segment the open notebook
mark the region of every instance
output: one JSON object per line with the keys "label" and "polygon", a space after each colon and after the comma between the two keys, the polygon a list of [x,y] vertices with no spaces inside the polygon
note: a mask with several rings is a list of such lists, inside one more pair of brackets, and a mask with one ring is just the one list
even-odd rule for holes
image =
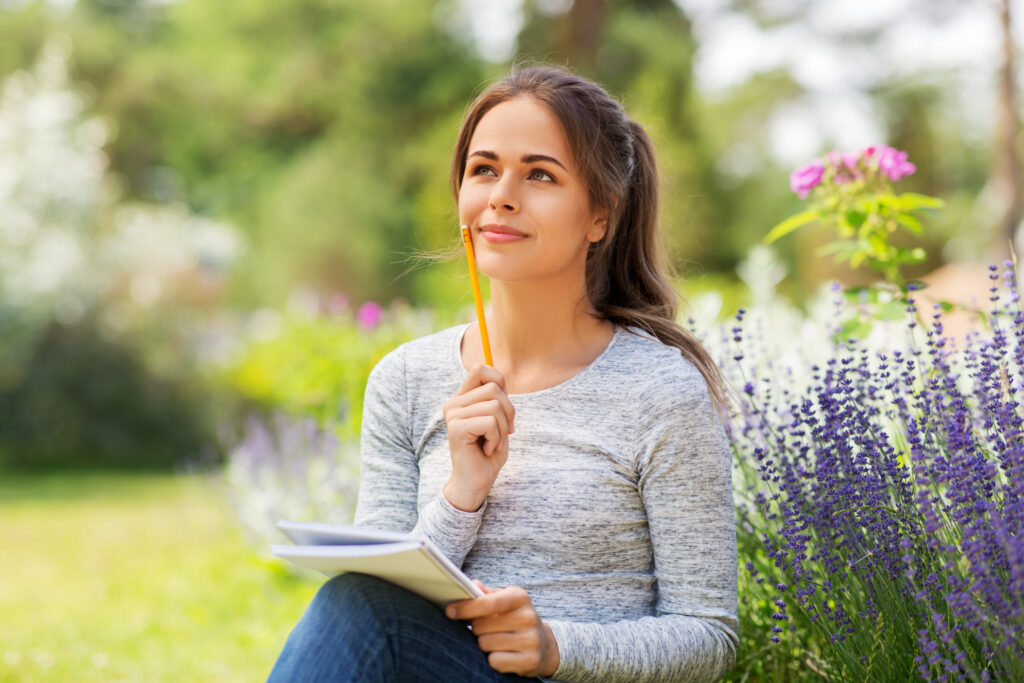
{"label": "open notebook", "polygon": [[375,576],[411,591],[441,606],[454,601],[483,595],[482,591],[474,584],[445,556],[428,539],[401,533],[317,522],[297,522],[281,520],[278,526],[296,545],[271,545],[271,553],[297,565],[318,571],[330,577],[345,572],[355,572]]}

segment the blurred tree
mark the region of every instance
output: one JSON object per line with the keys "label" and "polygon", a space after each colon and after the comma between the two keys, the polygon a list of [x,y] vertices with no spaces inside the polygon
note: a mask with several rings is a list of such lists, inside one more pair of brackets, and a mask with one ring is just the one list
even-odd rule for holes
{"label": "blurred tree", "polygon": [[[893,33],[905,29],[905,22],[888,19],[874,24],[861,22],[853,28],[835,22],[825,27],[813,11],[821,0],[794,0],[784,3],[767,0],[726,0],[720,10],[740,12],[752,18],[765,30],[800,24],[832,45],[841,46],[848,59],[859,59],[865,63],[859,77],[860,86],[882,112],[887,142],[908,151],[919,172],[907,184],[926,194],[945,196],[947,205],[928,246],[937,248],[944,240],[954,238],[955,246],[944,253],[942,258],[993,258],[993,250],[1005,257],[1006,245],[1021,222],[1019,132],[1015,85],[1015,53],[1009,0],[992,0],[986,3],[966,5],[958,0],[908,0],[902,16],[912,16],[920,25],[938,28],[954,26],[968,11],[989,12],[1000,27],[998,61],[991,65],[996,86],[995,99],[997,104],[992,125],[995,135],[984,142],[993,146],[986,150],[965,127],[964,97],[951,86],[959,81],[955,67],[939,72],[910,71],[901,60],[878,60],[882,46],[892,42]],[[958,235],[966,235],[977,244],[970,248]],[[940,254],[932,253],[931,266]]]}
{"label": "blurred tree", "polygon": [[12,4],[0,0],[0,79],[16,70],[29,68],[33,65],[42,46],[53,30],[55,24],[45,0],[36,0],[22,4]]}
{"label": "blurred tree", "polygon": [[99,118],[87,115],[83,101],[65,79],[70,40],[59,34],[48,41],[32,71],[17,71],[0,82],[0,277],[0,464],[27,466],[66,464],[136,466],[165,465],[197,455],[212,439],[213,391],[201,387],[186,336],[194,319],[182,310],[185,298],[214,288],[241,245],[230,227],[195,217],[182,206],[122,205],[110,188],[103,148],[108,129]]}
{"label": "blurred tree", "polygon": [[0,387],[0,465],[21,468],[68,467],[166,468],[171,465],[214,461],[219,459],[214,440],[214,427],[203,388],[191,385],[181,374],[168,378],[156,377],[146,366],[139,351],[121,339],[113,340],[104,335],[98,322],[91,317],[74,326],[51,323],[23,367],[21,381],[11,388]]}
{"label": "blurred tree", "polygon": [[[462,291],[458,263],[401,277],[409,250],[451,243],[455,215],[447,187],[448,156],[463,108],[483,82],[506,71],[507,65],[484,63],[452,19],[466,8],[455,0],[418,3],[303,0],[283,5],[264,0],[211,3],[200,0],[81,0],[68,9],[37,2],[0,6],[0,53],[0,64],[25,65],[23,55],[40,35],[58,27],[74,37],[73,77],[92,88],[88,105],[103,116],[113,136],[105,148],[122,192],[130,199],[185,201],[196,211],[239,224],[253,244],[234,284],[236,303],[279,303],[297,283],[344,291],[353,301],[405,297],[415,302],[436,301]],[[806,95],[786,71],[758,74],[727,92],[706,96],[693,83],[697,41],[684,0],[523,0],[524,23],[518,37],[519,55],[566,64],[603,83],[652,133],[661,152],[665,224],[677,265],[697,262],[705,270],[730,270],[773,220],[793,208],[783,169],[776,166],[769,144],[779,109]],[[943,185],[919,188],[937,194],[959,179],[977,183],[978,158],[988,164],[989,154],[957,131],[959,112],[922,91],[901,95],[907,84],[920,85],[918,76],[896,80],[880,69],[864,81],[891,130],[890,141],[906,138],[925,181]],[[816,1],[731,0],[723,11],[741,12],[766,27],[808,21]],[[886,27],[830,30],[826,39],[861,58],[884,39]],[[958,4],[951,0],[915,1],[915,11],[941,22]],[[947,212],[951,226],[962,220],[968,208],[954,201]],[[970,173],[930,164],[952,158]]]}
{"label": "blurred tree", "polygon": [[[94,0],[78,9],[76,38],[99,45],[109,29],[135,16],[136,38],[121,39],[118,49],[87,49],[81,54],[79,76],[97,85],[97,109],[118,124],[118,135],[110,147],[114,168],[122,173],[131,196],[161,199],[183,198],[199,211],[230,218],[249,232],[254,244],[235,293],[247,303],[282,299],[297,281],[346,292],[352,299],[414,297],[411,278],[394,282],[417,235],[416,196],[433,175],[444,175],[454,130],[451,114],[461,109],[483,77],[482,63],[467,45],[449,36],[444,21],[451,8],[444,3],[358,2],[351,0],[306,0],[285,4],[264,0],[219,3],[185,0],[163,7],[158,19],[146,8],[147,24],[136,16],[149,3]],[[449,137],[443,142],[430,131],[442,124]]]}
{"label": "blurred tree", "polygon": [[578,0],[553,12],[551,4],[529,0],[524,3],[525,22],[518,39],[520,53],[538,59],[563,63],[600,83],[623,101],[629,114],[647,127],[658,149],[662,175],[663,199],[662,220],[677,267],[696,262],[709,270],[733,268],[739,257],[727,238],[723,239],[723,230],[730,222],[731,191],[715,181],[714,167],[716,154],[701,114],[703,102],[694,85],[693,68],[697,46],[691,23],[683,10],[670,0],[632,0],[628,2],[609,2],[605,0]]}

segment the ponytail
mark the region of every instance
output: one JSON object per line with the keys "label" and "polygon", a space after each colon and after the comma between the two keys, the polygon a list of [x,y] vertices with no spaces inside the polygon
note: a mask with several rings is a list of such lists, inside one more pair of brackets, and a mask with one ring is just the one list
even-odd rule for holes
{"label": "ponytail", "polygon": [[639,328],[665,345],[677,347],[703,376],[713,402],[720,412],[728,411],[729,403],[724,380],[716,363],[696,337],[676,323],[678,295],[665,274],[669,269],[657,236],[658,179],[655,154],[650,138],[641,125],[629,119],[628,124],[631,135],[631,157],[628,161],[629,175],[615,227],[605,238],[592,246],[587,262],[586,281],[591,304],[601,316],[620,326]]}

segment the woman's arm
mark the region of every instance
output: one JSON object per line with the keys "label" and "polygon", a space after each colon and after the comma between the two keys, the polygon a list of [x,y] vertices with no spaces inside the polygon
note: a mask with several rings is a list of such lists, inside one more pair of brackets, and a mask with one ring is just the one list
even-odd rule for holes
{"label": "woman's arm", "polygon": [[355,515],[355,525],[406,532],[412,531],[417,521],[417,502],[419,474],[413,434],[405,372],[405,347],[401,346],[382,358],[370,373],[365,390],[360,442],[361,458],[360,484]]}
{"label": "woman's arm", "polygon": [[413,415],[409,398],[410,380],[406,356],[410,347],[404,345],[382,359],[370,374],[365,393],[361,439],[361,477],[355,525],[409,532],[427,537],[459,567],[475,542],[485,506],[484,501],[494,479],[508,455],[508,431],[515,412],[504,391],[503,379],[490,367],[474,368],[444,408],[453,463],[453,475],[444,492],[439,491],[418,511],[419,466]]}

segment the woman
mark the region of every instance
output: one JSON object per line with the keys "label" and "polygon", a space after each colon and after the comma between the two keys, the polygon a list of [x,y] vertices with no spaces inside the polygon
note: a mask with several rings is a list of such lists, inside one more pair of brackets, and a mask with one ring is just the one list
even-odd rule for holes
{"label": "woman", "polygon": [[446,613],[412,594],[367,576],[343,575],[326,583],[290,637],[270,677],[274,680],[415,681],[488,681],[540,676],[560,681],[713,681],[731,668],[737,647],[736,558],[729,452],[716,408],[724,408],[724,390],[716,366],[697,341],[674,323],[676,296],[661,270],[656,237],[657,182],[654,153],[648,136],[601,87],[560,70],[545,67],[520,70],[481,93],[463,121],[450,175],[461,222],[471,228],[478,268],[491,278],[492,309],[487,318],[495,367],[484,365],[478,325],[461,325],[401,346],[378,363],[367,384],[362,433],[363,468],[355,524],[425,534],[486,591],[485,596],[452,604]]}

